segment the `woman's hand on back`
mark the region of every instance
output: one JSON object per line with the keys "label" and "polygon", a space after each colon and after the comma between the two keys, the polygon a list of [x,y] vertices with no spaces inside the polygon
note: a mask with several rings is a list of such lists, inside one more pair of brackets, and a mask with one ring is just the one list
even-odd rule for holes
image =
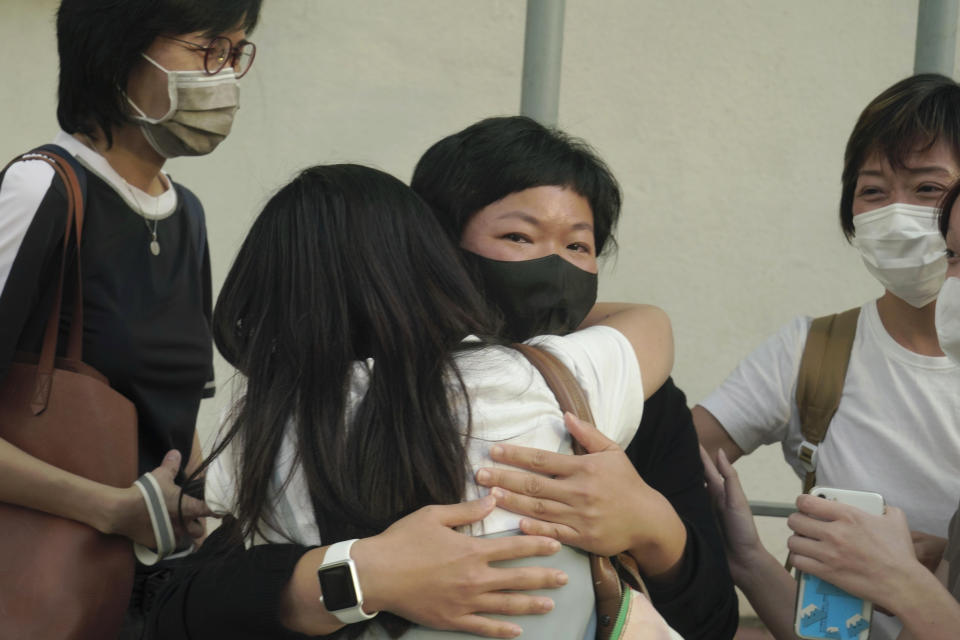
{"label": "woman's hand on back", "polygon": [[526,517],[520,523],[525,534],[549,536],[567,544],[601,555],[612,555],[628,550],[645,574],[650,577],[665,576],[682,557],[686,542],[686,528],[667,499],[645,483],[621,448],[588,423],[566,412],[564,419],[568,430],[588,451],[587,455],[574,456],[510,445],[497,445],[490,450],[492,459],[527,471],[520,471],[498,468],[484,468],[477,472],[477,483],[491,488],[499,506]]}
{"label": "woman's hand on back", "polygon": [[[519,535],[499,538],[476,538],[457,532],[452,528],[481,520],[494,509],[494,500],[488,497],[466,503],[424,507],[396,522],[381,534],[358,540],[351,551],[364,595],[364,609],[368,611],[389,611],[425,627],[466,632],[488,637],[511,638],[523,632],[516,623],[485,617],[489,614],[517,616],[548,613],[554,606],[550,598],[523,593],[530,590],[562,587],[569,578],[559,569],[536,567],[499,568],[490,566],[491,562],[527,557],[552,555],[561,547],[556,541],[545,537]],[[343,626],[318,603],[319,590],[315,573],[324,549],[313,549],[302,557],[281,600],[281,621],[289,629],[310,635],[328,634]]]}

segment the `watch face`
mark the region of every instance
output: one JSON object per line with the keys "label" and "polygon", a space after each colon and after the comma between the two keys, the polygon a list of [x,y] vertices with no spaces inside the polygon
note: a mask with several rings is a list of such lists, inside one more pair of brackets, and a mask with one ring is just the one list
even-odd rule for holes
{"label": "watch face", "polygon": [[352,572],[347,562],[322,568],[318,572],[318,578],[325,608],[329,611],[335,611],[354,607],[358,604],[353,582]]}

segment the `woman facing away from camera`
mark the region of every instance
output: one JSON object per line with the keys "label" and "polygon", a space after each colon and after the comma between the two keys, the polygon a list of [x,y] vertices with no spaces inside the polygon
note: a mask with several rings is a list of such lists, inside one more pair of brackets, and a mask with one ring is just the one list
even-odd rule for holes
{"label": "woman facing away from camera", "polygon": [[[395,635],[411,625],[404,618],[423,605],[424,594],[416,585],[431,578],[409,568],[434,550],[425,540],[406,546],[404,529],[439,505],[453,505],[480,495],[471,471],[489,462],[489,449],[507,441],[532,442],[569,454],[571,448],[563,417],[546,383],[519,352],[498,342],[481,300],[455,251],[427,207],[409,188],[387,174],[351,164],[308,169],[274,196],[254,224],[228,276],[213,316],[217,346],[245,377],[245,390],[207,473],[209,504],[231,511],[246,544],[294,542],[322,546],[306,553],[303,577],[294,572],[293,582],[305,580],[310,611],[294,616],[296,629],[309,634],[330,634],[345,626],[348,637]],[[545,337],[530,341],[558,355],[585,389],[595,416],[614,441],[627,442],[640,419],[644,396],[664,382],[672,363],[672,340],[666,315],[653,307],[623,304],[590,327],[569,337]],[[523,623],[532,636],[592,637],[593,588],[586,554],[564,546],[554,557],[535,560],[556,565],[545,588],[570,581],[551,594],[557,606],[542,596],[530,596],[549,612]],[[328,554],[351,559],[360,590],[351,606],[326,609],[316,572]],[[468,529],[474,535],[497,538],[519,534],[518,516],[497,508]],[[438,637],[438,630],[414,629],[409,637]],[[520,631],[506,609],[506,628],[514,634]],[[557,543],[530,536],[549,551]],[[515,575],[524,589],[524,568]]]}
{"label": "woman facing away from camera", "polygon": [[[960,174],[960,85],[946,77],[925,73],[902,80],[882,92],[863,110],[846,145],[839,219],[845,235],[860,252],[865,266],[886,289],[881,297],[860,307],[839,405],[821,442],[804,441],[796,398],[801,360],[811,323],[809,316],[795,319],[746,358],[713,394],[692,410],[701,441],[712,459],[721,448],[730,462],[764,443],[781,442],[786,459],[800,476],[814,468],[818,485],[881,493],[888,504],[902,509],[913,533],[917,555],[932,571],[943,553],[948,526],[960,489],[960,367],[944,355],[935,330],[936,301],[946,270],[945,245],[936,225],[937,207],[946,190]],[[894,638],[900,625],[886,615],[876,614],[873,638]],[[736,582],[751,579],[752,573],[733,571]]]}
{"label": "woman facing away from camera", "polygon": [[[53,141],[86,173],[86,211],[82,252],[84,305],[83,359],[107,377],[111,386],[132,401],[138,413],[139,473],[151,472],[156,482],[140,483],[168,508],[178,539],[201,537],[206,505],[189,497],[183,500],[183,523],[177,515],[177,477],[196,468],[202,459],[195,426],[200,399],[213,393],[210,272],[203,210],[196,197],[161,170],[168,157],[209,154],[228,133],[238,102],[238,78],[248,71],[255,51],[247,36],[257,23],[261,0],[218,0],[202,3],[174,0],[148,1],[63,0],[57,13],[57,38],[60,61],[58,118],[61,129]],[[38,352],[55,292],[67,209],[64,191],[51,166],[41,161],[21,161],[10,166],[0,178],[0,376],[8,369],[16,351]],[[154,547],[161,533],[154,530],[141,489],[102,485],[51,466],[0,439],[0,500],[83,522],[105,533],[122,535],[146,547]],[[169,571],[167,562],[149,567],[139,566],[124,637],[139,637],[148,585]],[[73,313],[68,299],[61,315],[65,327]]]}

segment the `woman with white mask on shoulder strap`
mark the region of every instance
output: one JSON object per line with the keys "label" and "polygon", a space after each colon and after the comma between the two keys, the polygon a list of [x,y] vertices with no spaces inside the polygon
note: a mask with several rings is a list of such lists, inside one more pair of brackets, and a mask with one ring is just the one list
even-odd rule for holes
{"label": "woman with white mask on shoulder strap", "polygon": [[[885,293],[860,307],[847,366],[838,405],[824,436],[812,442],[804,435],[797,389],[811,379],[800,368],[812,322],[811,317],[799,316],[751,353],[710,396],[693,410],[698,436],[712,459],[721,448],[731,462],[761,445],[781,442],[786,460],[801,478],[814,471],[818,485],[877,492],[905,512],[920,559],[932,570],[943,553],[948,524],[960,491],[960,367],[943,355],[935,326],[936,302],[946,270],[945,245],[936,223],[938,203],[960,172],[960,85],[942,75],[926,74],[904,79],[884,91],[863,110],[846,146],[840,212],[841,228]],[[875,617],[874,638],[896,638],[900,623],[880,614]],[[735,582],[748,583],[755,575],[730,560]]]}
{"label": "woman with white mask on shoulder strap", "polygon": [[[854,595],[870,601],[897,615],[904,625],[900,640],[918,638],[944,640],[955,638],[960,617],[960,509],[953,514],[945,553],[934,574],[917,560],[905,513],[897,507],[888,507],[883,515],[871,515],[853,506],[803,494],[797,500],[798,513],[791,515],[787,523],[795,533],[788,542],[793,564],[801,571],[814,575]],[[748,595],[777,639],[794,639],[793,624],[795,584],[776,559],[762,547],[737,474],[721,451],[716,464],[704,455],[709,487],[724,521],[731,562],[750,569],[753,575],[746,585]],[[947,273],[937,304],[935,322],[940,348],[953,363],[960,364],[960,182],[955,183],[943,200],[939,229],[946,240]]]}

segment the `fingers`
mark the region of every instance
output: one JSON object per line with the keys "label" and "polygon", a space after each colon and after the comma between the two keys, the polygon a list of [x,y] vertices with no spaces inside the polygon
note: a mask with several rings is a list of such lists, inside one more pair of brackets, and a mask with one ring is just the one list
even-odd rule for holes
{"label": "fingers", "polygon": [[524,534],[544,536],[556,539],[562,543],[576,546],[580,539],[579,532],[568,525],[540,520],[532,518],[523,518],[520,523],[520,527]]}
{"label": "fingers", "polygon": [[528,516],[542,520],[553,522],[568,522],[579,520],[577,510],[565,503],[540,497],[531,497],[505,490],[499,487],[494,487],[491,494],[496,498],[498,506],[518,515]]}
{"label": "fingers", "polygon": [[724,479],[724,493],[727,505],[735,509],[749,511],[750,507],[737,472],[729,461],[724,450],[722,448],[718,450],[717,459],[719,472]]}
{"label": "fingers", "polygon": [[550,452],[539,449],[501,444],[490,447],[490,456],[494,461],[504,463],[530,471],[534,471],[545,475],[560,476],[568,476],[578,469],[578,457]]}
{"label": "fingers", "polygon": [[852,513],[856,508],[851,505],[847,505],[839,502],[807,494],[802,494],[797,497],[796,503],[797,507],[800,512],[821,520],[834,521]]}
{"label": "fingers", "polygon": [[805,555],[792,552],[790,558],[791,563],[797,570],[820,577],[829,581],[830,567],[822,562],[812,557]]}
{"label": "fingers", "polygon": [[[569,491],[564,491],[561,483],[550,478],[534,473],[497,468],[484,468],[477,471],[476,478],[478,485],[489,487],[497,487],[526,496],[559,501],[563,502]],[[505,506],[499,496],[497,501],[499,506]]]}
{"label": "fingers", "polygon": [[194,519],[204,517],[210,517],[214,515],[211,509],[207,506],[205,502],[190,496],[184,495],[180,504],[179,510],[184,520]]}
{"label": "fingers", "polygon": [[[566,573],[559,569],[540,567],[517,567],[515,568],[491,568],[491,577],[487,583],[486,593],[481,596],[505,591],[514,592],[524,592],[541,589],[554,589],[562,587],[568,583],[569,579]],[[475,611],[480,611],[486,613],[496,613],[489,605],[475,607]],[[533,610],[526,613],[542,613],[544,610]]]}
{"label": "fingers", "polygon": [[508,560],[533,556],[549,556],[559,551],[561,546],[559,542],[549,537],[518,535],[499,538],[490,538],[474,539],[478,545],[484,558],[488,562]]}
{"label": "fingers", "polygon": [[504,621],[495,620],[476,615],[466,615],[459,619],[457,625],[452,630],[457,631],[461,631],[485,637],[500,638],[513,638],[518,636],[522,633],[522,629],[518,625]]}
{"label": "fingers", "polygon": [[581,419],[568,411],[564,413],[564,423],[571,435],[586,449],[588,453],[594,453],[608,450],[612,448],[617,448],[617,444],[608,438],[593,425]]}
{"label": "fingers", "polygon": [[826,533],[826,525],[829,524],[821,519],[814,518],[800,512],[796,512],[787,517],[787,526],[798,535],[814,539],[823,539]]}
{"label": "fingers", "polygon": [[552,610],[555,605],[552,599],[548,597],[508,592],[491,592],[477,598],[477,610],[485,614],[507,615],[511,616],[544,614]]}
{"label": "fingers", "polygon": [[192,538],[196,539],[202,537],[205,533],[205,525],[203,519],[195,519],[186,521],[185,526],[186,533]]}
{"label": "fingers", "polygon": [[805,536],[801,534],[796,534],[789,537],[787,541],[787,546],[793,557],[798,556],[802,556],[819,561],[823,560],[824,544],[817,539]]}
{"label": "fingers", "polygon": [[496,502],[492,495],[475,500],[451,505],[437,505],[426,507],[420,510],[430,517],[435,518],[437,522],[448,527],[455,527],[473,523],[486,517],[496,507]]}
{"label": "fingers", "polygon": [[158,473],[167,476],[171,483],[179,471],[181,459],[181,453],[177,450],[170,450],[165,455],[161,465],[154,470],[152,472],[158,481],[163,481],[157,475]]}

